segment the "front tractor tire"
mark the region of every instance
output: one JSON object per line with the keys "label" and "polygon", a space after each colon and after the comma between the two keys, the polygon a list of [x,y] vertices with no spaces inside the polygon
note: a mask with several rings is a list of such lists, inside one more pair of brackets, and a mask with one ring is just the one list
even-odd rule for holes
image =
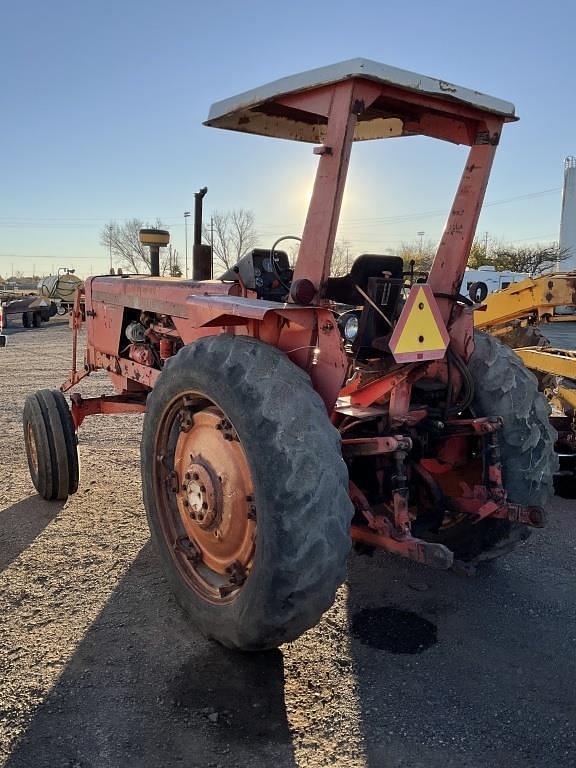
{"label": "front tractor tire", "polygon": [[44,389],[29,396],[26,400],[23,413],[24,439],[30,474],[33,484],[40,496],[47,500],[64,500],[77,491],[79,479],[79,467],[77,439],[71,414],[64,395],[60,391]]}
{"label": "front tractor tire", "polygon": [[[538,389],[537,379],[524,365],[521,359],[507,346],[494,337],[484,333],[475,332],[475,350],[468,363],[475,387],[474,412],[476,416],[498,416],[503,418],[503,427],[497,432],[501,456],[503,483],[509,501],[524,505],[545,507],[554,492],[554,475],[558,467],[558,459],[554,450],[556,434],[549,421],[550,407],[546,398]],[[461,562],[473,564],[485,560],[492,560],[510,551],[529,537],[530,531],[526,526],[499,519],[486,519],[476,523],[466,517],[457,522],[442,527],[432,539],[448,546]]]}
{"label": "front tractor tire", "polygon": [[348,478],[338,432],[331,426],[324,404],[306,374],[277,349],[255,339],[224,334],[204,338],[183,348],[169,360],[148,399],[142,439],[142,474],[144,502],[153,539],[169,582],[181,607],[204,634],[233,649],[254,650],[272,648],[293,640],[316,623],[333,602],[337,587],[343,582],[350,543],[349,527],[353,510],[348,494]]}

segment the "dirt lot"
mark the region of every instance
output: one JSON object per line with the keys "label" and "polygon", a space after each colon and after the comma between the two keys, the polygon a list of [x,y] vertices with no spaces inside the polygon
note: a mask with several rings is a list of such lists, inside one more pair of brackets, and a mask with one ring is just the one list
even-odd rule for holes
{"label": "dirt lot", "polygon": [[[69,362],[68,327],[58,320],[36,331],[11,330],[8,348],[0,351],[0,761],[8,768],[120,768],[293,766],[446,767],[576,766],[576,613],[575,609],[576,503],[555,498],[549,528],[535,534],[520,551],[474,578],[433,571],[386,556],[351,556],[348,583],[320,625],[280,651],[246,656],[228,652],[200,637],[181,615],[165,583],[149,541],[140,495],[139,454],[140,417],[90,418],[81,429],[82,480],[78,494],[65,504],[44,502],[35,494],[28,477],[19,417],[26,394],[40,387],[56,387],[65,377]],[[94,394],[108,390],[105,379],[92,378],[81,391]]]}

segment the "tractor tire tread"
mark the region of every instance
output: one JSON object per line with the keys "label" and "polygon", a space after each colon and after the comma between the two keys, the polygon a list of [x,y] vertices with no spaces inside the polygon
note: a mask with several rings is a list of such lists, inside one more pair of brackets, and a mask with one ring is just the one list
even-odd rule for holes
{"label": "tractor tire tread", "polygon": [[[477,389],[472,407],[477,416],[498,416],[503,418],[503,426],[498,435],[502,466],[503,482],[509,500],[519,504],[544,507],[553,493],[553,479],[558,466],[558,459],[554,451],[556,433],[549,421],[550,407],[545,397],[538,389],[537,379],[525,366],[513,350],[494,337],[482,332],[475,332],[475,350],[467,364]],[[447,545],[454,553],[456,559],[473,566],[481,561],[493,560],[511,551],[530,537],[531,530],[526,526],[500,519],[486,519],[476,523],[466,519],[456,525],[440,530],[429,538]]]}
{"label": "tractor tire tread", "polygon": [[[205,634],[232,648],[251,650],[275,647],[296,638],[316,623],[334,601],[336,590],[345,579],[347,557],[351,544],[349,530],[353,509],[348,494],[348,475],[341,451],[340,435],[330,422],[323,401],[314,389],[308,376],[276,348],[252,338],[224,334],[204,338],[181,349],[177,355],[168,360],[160,380],[149,397],[142,442],[142,467],[145,503],[152,531],[179,602],[189,612]],[[222,402],[218,403],[229,416],[238,432],[252,470],[258,509],[262,503],[267,513],[258,515],[258,531],[267,544],[256,548],[255,565],[247,583],[253,588],[245,600],[245,586],[236,601],[236,621],[214,621],[214,611],[202,609],[197,600],[191,610],[189,589],[184,588],[155,530],[152,489],[146,478],[150,476],[151,450],[156,410],[162,409],[169,387],[185,376],[188,371],[205,387],[204,392],[235,393],[236,413],[230,413]],[[215,378],[215,371],[219,382],[210,384],[208,377]]]}
{"label": "tractor tire tread", "polygon": [[553,478],[558,469],[558,458],[554,451],[556,433],[549,421],[550,407],[544,395],[538,391],[538,380],[524,365],[521,360],[512,350],[493,337],[482,333],[475,333],[476,349],[469,362],[469,367],[477,386],[474,406],[484,415],[498,415],[504,419],[504,428],[498,433],[502,459],[504,484],[510,500],[516,503],[527,505],[544,506],[553,494]]}
{"label": "tractor tire tread", "polygon": [[[47,500],[53,500],[55,484],[53,472],[55,451],[48,432],[44,409],[36,394],[32,394],[26,400],[23,415],[25,444],[31,478],[36,489],[40,496]],[[29,451],[27,430],[29,424],[32,428],[36,448],[37,472],[34,468]]]}
{"label": "tractor tire tread", "polygon": [[47,500],[65,500],[77,491],[79,479],[79,466],[76,436],[70,412],[64,396],[60,391],[44,389],[38,391],[27,398],[24,409],[24,426],[26,435],[27,424],[31,423],[35,434],[38,464],[38,472],[36,476],[29,458],[30,470],[33,482],[39,494]]}

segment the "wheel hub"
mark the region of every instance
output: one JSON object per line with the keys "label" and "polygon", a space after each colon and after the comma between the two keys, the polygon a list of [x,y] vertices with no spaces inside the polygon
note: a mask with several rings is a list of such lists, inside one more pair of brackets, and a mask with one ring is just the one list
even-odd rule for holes
{"label": "wheel hub", "polygon": [[199,563],[233,583],[234,575],[241,573],[244,577],[249,572],[254,554],[256,529],[253,482],[245,453],[234,431],[222,430],[223,414],[214,406],[195,412],[178,437],[174,457],[176,501],[182,528],[197,551]]}
{"label": "wheel hub", "polygon": [[218,497],[221,497],[221,484],[218,478],[214,476],[210,469],[200,463],[192,462],[185,474],[185,481],[184,485],[185,493],[184,502],[188,502],[190,518],[196,522],[200,527],[208,530],[217,527],[221,519],[221,506],[218,502]]}

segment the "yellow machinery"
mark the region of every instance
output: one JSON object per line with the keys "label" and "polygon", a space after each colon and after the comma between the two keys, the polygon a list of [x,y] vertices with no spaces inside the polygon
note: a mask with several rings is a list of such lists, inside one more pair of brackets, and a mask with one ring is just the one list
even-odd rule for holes
{"label": "yellow machinery", "polygon": [[576,272],[557,272],[530,278],[488,295],[475,314],[475,327],[498,337],[505,343],[514,348],[527,367],[534,372],[552,407],[551,422],[558,432],[556,447],[560,460],[560,470],[557,480],[557,490],[563,495],[573,495],[576,487]]}
{"label": "yellow machinery", "polygon": [[500,336],[504,334],[512,327],[543,322],[563,322],[576,320],[576,272],[563,273],[559,272],[529,278],[489,295],[484,302],[485,310],[476,314],[475,327]]}

